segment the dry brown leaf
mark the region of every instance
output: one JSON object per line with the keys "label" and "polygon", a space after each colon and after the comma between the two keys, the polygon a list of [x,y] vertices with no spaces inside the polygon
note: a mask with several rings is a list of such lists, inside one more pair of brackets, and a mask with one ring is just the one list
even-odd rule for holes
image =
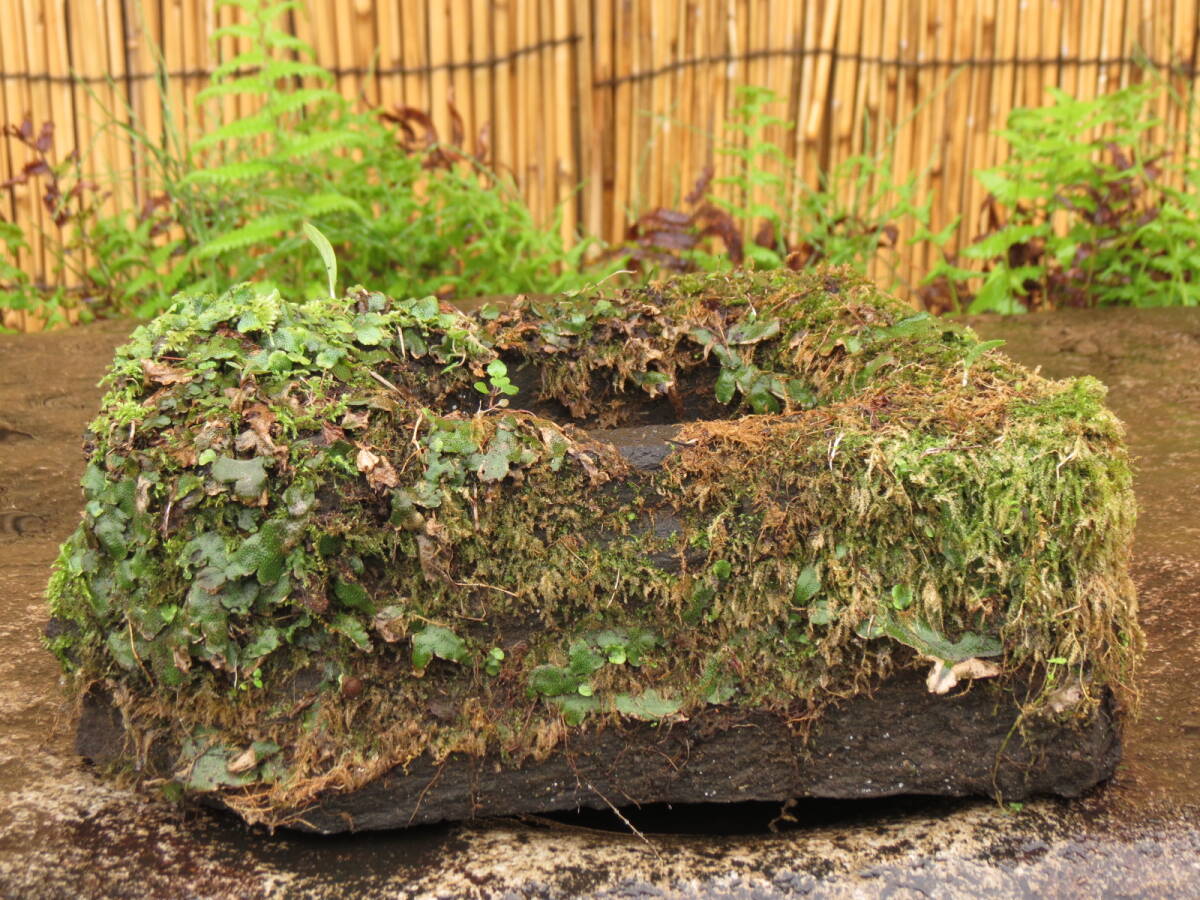
{"label": "dry brown leaf", "polygon": [[395,617],[380,613],[375,616],[372,624],[383,640],[389,643],[395,643],[405,638],[407,634],[404,620],[399,617]]}
{"label": "dry brown leaf", "polygon": [[365,473],[371,472],[379,463],[381,458],[367,448],[360,447],[356,459],[356,465],[359,471]]}
{"label": "dry brown leaf", "polygon": [[322,437],[326,445],[331,445],[339,441],[345,440],[345,433],[343,429],[335,425],[327,423],[322,423]]}
{"label": "dry brown leaf", "polygon": [[264,403],[256,402],[244,410],[243,414],[252,429],[260,438],[263,446],[267,447],[274,451],[275,447],[272,436],[271,431],[277,420],[275,415]]}
{"label": "dry brown leaf", "polygon": [[343,417],[340,423],[341,427],[347,429],[362,429],[368,427],[370,414],[368,410],[359,412],[347,412]]}
{"label": "dry brown leaf", "polygon": [[228,772],[235,775],[242,774],[248,771],[256,766],[258,762],[256,753],[252,745],[248,748],[236,758],[227,763],[226,767]]}
{"label": "dry brown leaf", "polygon": [[930,693],[945,694],[957,685],[959,681],[995,677],[1001,674],[1001,667],[993,662],[978,658],[968,658],[948,667],[942,660],[936,660],[927,678],[927,687]]}
{"label": "dry brown leaf", "polygon": [[184,384],[191,382],[194,376],[185,370],[147,359],[140,360],[143,372],[148,380],[161,385]]}
{"label": "dry brown leaf", "polygon": [[368,483],[373,489],[377,490],[396,487],[399,481],[397,473],[389,461],[385,458],[380,458],[378,464],[373,467],[367,474]]}

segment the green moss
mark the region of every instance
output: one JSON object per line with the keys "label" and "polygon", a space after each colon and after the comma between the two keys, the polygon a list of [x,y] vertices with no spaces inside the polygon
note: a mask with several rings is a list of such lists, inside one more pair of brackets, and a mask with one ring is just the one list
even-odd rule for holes
{"label": "green moss", "polygon": [[[238,759],[249,746],[279,746],[253,777],[214,785],[249,818],[276,822],[329,786],[350,787],[421,754],[496,752],[508,760],[551,752],[568,728],[686,715],[708,704],[787,710],[862,691],[895,666],[993,656],[1007,673],[1066,669],[1086,683],[1128,687],[1141,641],[1126,564],[1135,511],[1120,430],[1094,380],[1052,384],[1014,365],[964,329],[910,310],[845,272],[693,276],[639,291],[518,301],[501,314],[473,320],[427,299],[396,301],[357,288],[342,300],[295,304],[245,285],[222,297],[188,297],[134,335],[113,364],[86,474],[83,523],[64,545],[48,590],[55,616],[72,624],[51,646],[80,688],[101,681],[119,698],[132,729],[165,731],[192,761]],[[561,420],[568,414],[589,427],[685,419],[660,470],[635,471],[607,444]]]}

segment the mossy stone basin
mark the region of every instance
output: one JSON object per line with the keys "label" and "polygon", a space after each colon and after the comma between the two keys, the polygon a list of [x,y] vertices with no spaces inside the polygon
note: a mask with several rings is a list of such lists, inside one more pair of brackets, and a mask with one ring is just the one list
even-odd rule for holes
{"label": "mossy stone basin", "polygon": [[51,581],[52,644],[83,703],[80,752],[261,822],[326,831],[589,805],[907,793],[1076,794],[1111,773],[1117,754],[1115,709],[1127,700],[1141,640],[1127,562],[1135,512],[1120,423],[1103,407],[1104,387],[1090,378],[1054,383],[1019,367],[967,329],[914,311],[846,271],[688,276],[647,288],[525,299],[464,313],[430,299],[394,300],[358,287],[341,299],[296,303],[248,284],[221,296],[185,296],[119,350],[89,442],[83,522],[64,545]]}

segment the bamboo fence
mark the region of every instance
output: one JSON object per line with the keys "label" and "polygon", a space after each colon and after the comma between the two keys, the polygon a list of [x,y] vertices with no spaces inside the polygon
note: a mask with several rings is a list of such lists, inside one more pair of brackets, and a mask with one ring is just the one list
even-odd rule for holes
{"label": "bamboo fence", "polygon": [[[679,203],[706,164],[728,177],[739,162],[713,150],[740,85],[769,87],[781,98],[773,112],[796,127],[775,127],[769,136],[786,151],[793,195],[840,161],[875,147],[878,135],[894,128],[892,171],[921,173],[920,199],[932,194],[934,231],[961,215],[957,242],[972,238],[985,192],[972,172],[1001,162],[1006,147],[996,135],[1013,106],[1042,104],[1051,84],[1084,99],[1148,78],[1162,78],[1182,94],[1196,88],[1200,27],[1197,0],[792,0],[390,0],[310,0],[306,14],[289,15],[284,27],[312,45],[344,95],[375,107],[412,106],[430,112],[442,136],[452,132],[451,103],[461,117],[467,148],[486,144],[496,167],[511,173],[536,217],[548,223],[558,214],[566,238],[587,234],[617,241],[638,212]],[[106,210],[135,209],[146,199],[140,148],[125,140],[120,125],[131,125],[161,142],[172,124],[185,141],[197,138],[207,127],[193,101],[215,67],[247,48],[239,38],[208,39],[215,28],[244,19],[243,12],[211,0],[0,0],[0,123],[53,122],[56,155],[79,149],[86,178],[115,183]],[[54,277],[45,237],[55,229],[34,184],[0,190],[0,217],[26,226],[31,246],[16,262],[42,283]],[[0,183],[20,173],[32,154],[11,136],[0,138]],[[920,245],[901,250],[901,279],[914,285],[931,262],[931,247]],[[1164,133],[1193,135],[1180,152],[1196,154],[1197,123],[1184,121],[1185,110],[1163,104]],[[248,114],[235,96],[225,100],[225,117]],[[37,325],[9,314],[8,326]]]}

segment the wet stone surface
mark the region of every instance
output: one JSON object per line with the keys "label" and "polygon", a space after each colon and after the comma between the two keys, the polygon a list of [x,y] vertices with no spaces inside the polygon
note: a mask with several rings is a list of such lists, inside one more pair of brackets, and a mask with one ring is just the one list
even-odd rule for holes
{"label": "wet stone surface", "polygon": [[81,431],[99,402],[96,380],[130,326],[110,322],[60,334],[0,338],[0,772],[0,895],[37,897],[512,896],[682,897],[893,896],[1179,896],[1200,894],[1200,694],[1195,687],[1200,658],[1200,366],[1200,310],[1148,310],[1124,312],[1075,312],[974,323],[986,338],[1007,338],[1009,355],[1054,377],[1091,373],[1111,386],[1110,405],[1126,422],[1138,465],[1139,525],[1134,569],[1150,648],[1141,679],[1142,716],[1127,726],[1125,756],[1114,782],[1077,801],[1033,801],[1014,811],[986,802],[904,799],[863,803],[808,802],[782,812],[776,805],[624,810],[643,841],[613,815],[596,813],[550,820],[505,820],[325,839],[252,830],[217,814],[177,810],[161,800],[102,783],[71,754],[72,714],[60,696],[57,666],[39,642],[46,615],[41,594],[57,545],[78,520]]}

